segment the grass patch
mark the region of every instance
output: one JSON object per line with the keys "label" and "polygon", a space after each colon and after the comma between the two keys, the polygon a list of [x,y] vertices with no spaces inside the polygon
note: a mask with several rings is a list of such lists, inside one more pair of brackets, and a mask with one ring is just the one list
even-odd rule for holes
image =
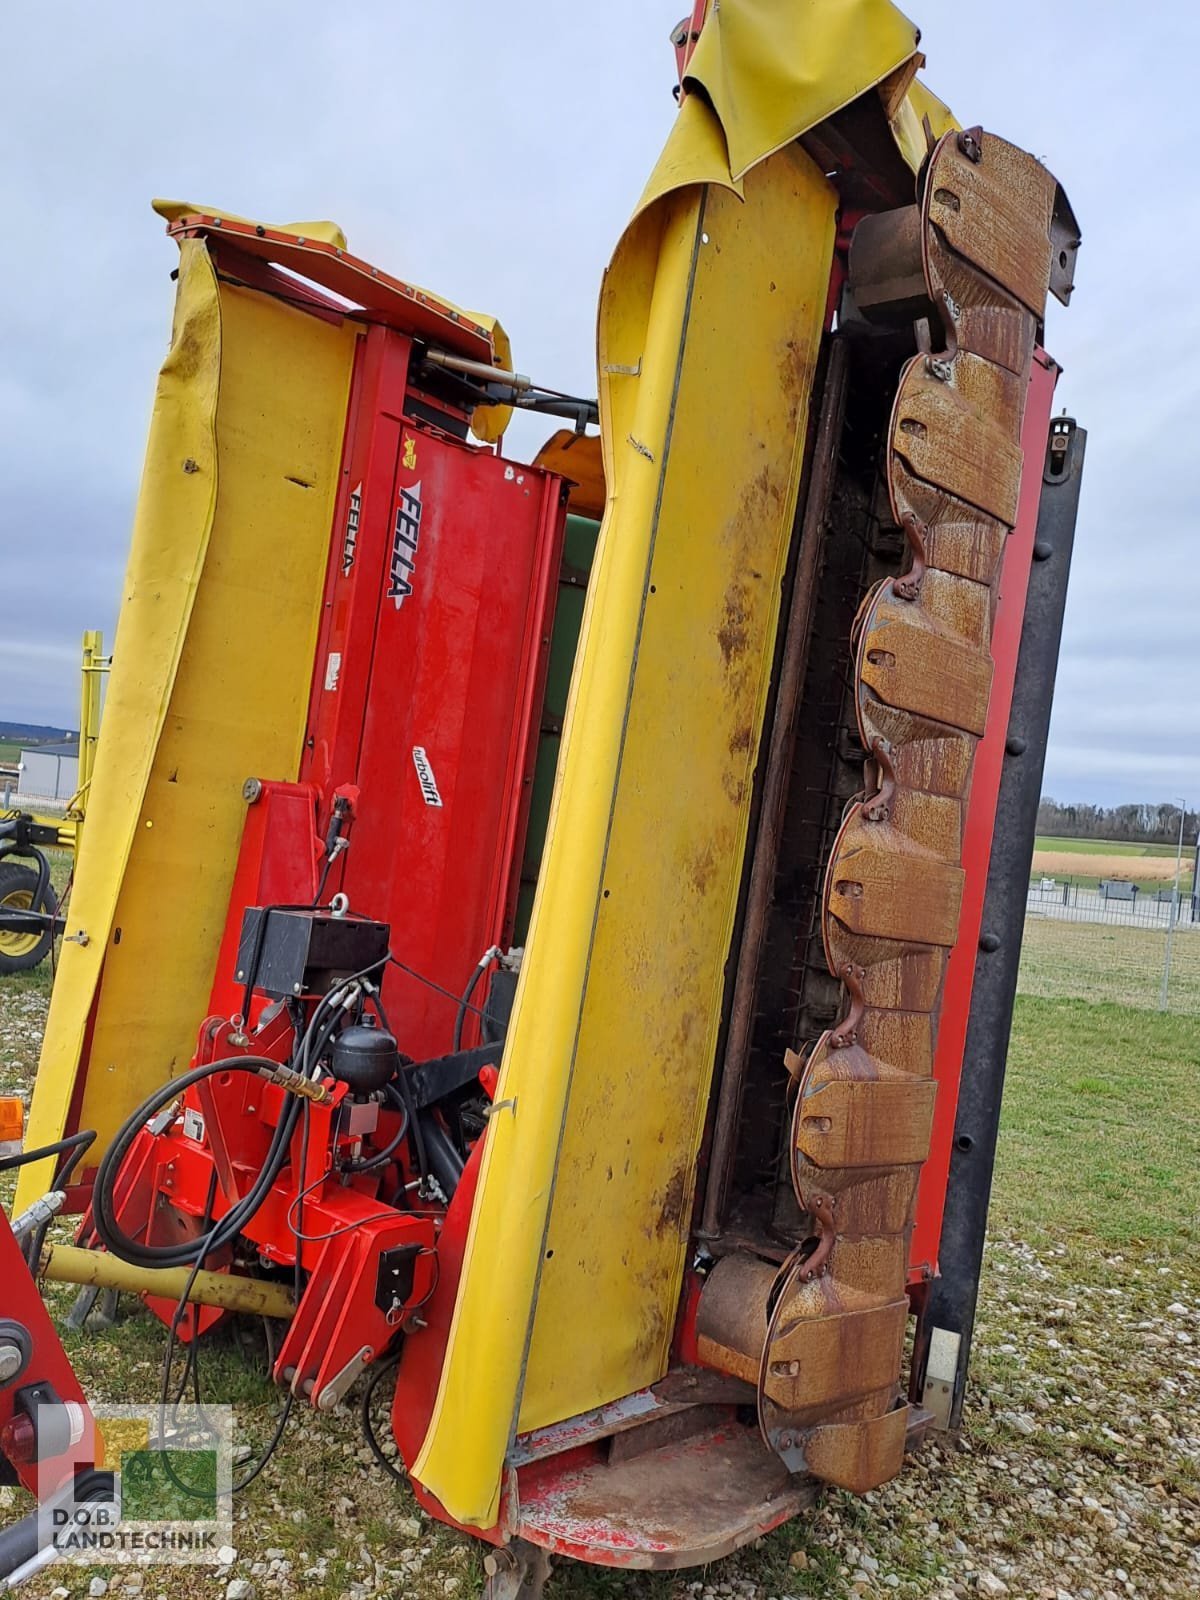
{"label": "grass patch", "polygon": [[[1037,835],[1035,842],[1035,852],[1061,852],[1085,854],[1114,855],[1126,855],[1132,857],[1169,857],[1174,859],[1176,855],[1176,845],[1164,843],[1144,843]],[[1195,860],[1195,846],[1184,844],[1183,859],[1187,865]]]}
{"label": "grass patch", "polygon": [[1049,1000],[1019,996],[1011,1043],[994,1194],[994,1218],[1023,1234],[1084,1234],[1109,1246],[1149,1241],[1178,1250],[1194,1249],[1200,1234],[1200,1039],[1193,1019],[1071,1000]]}
{"label": "grass patch", "polygon": [[[1200,1341],[1200,1285],[1195,1267],[1200,1226],[1200,1042],[1193,1018],[1028,993],[1019,996],[1014,1021],[966,1428],[959,1444],[933,1438],[894,1482],[862,1499],[828,1492],[812,1511],[708,1571],[641,1575],[560,1562],[549,1594],[572,1600],[691,1600],[699,1583],[738,1600],[814,1597],[922,1600],[971,1593],[982,1569],[1000,1574],[1014,1598],[1049,1592],[1125,1593],[1116,1569],[1138,1572],[1140,1594],[1174,1594],[1173,1578],[1195,1541],[1200,1501],[1192,1441],[1200,1432],[1194,1385],[1196,1344],[1180,1340],[1185,1327]],[[412,1495],[371,1466],[351,1404],[325,1416],[303,1408],[290,1426],[277,1459],[239,1502],[233,1572],[180,1567],[147,1573],[143,1599],[212,1600],[230,1576],[250,1577],[260,1600],[386,1595],[412,1600],[470,1600],[482,1587],[480,1548],[418,1512]],[[88,1392],[105,1400],[152,1400],[157,1394],[165,1330],[135,1299],[124,1296],[117,1326],[64,1341]],[[261,1357],[223,1333],[207,1343],[202,1363],[204,1394],[235,1404],[239,1437],[256,1452],[270,1434],[279,1395],[263,1376]],[[19,1087],[32,1083],[49,979],[49,966],[0,983],[0,1078]],[[1064,932],[1154,939],[1135,930],[1032,923],[1027,955],[1060,985],[1080,978],[1079,956],[1037,941]],[[94,1570],[57,1567],[21,1591],[41,1600],[59,1583],[81,1600]],[[1085,968],[1096,980],[1121,959],[1110,944]],[[61,1318],[74,1290],[51,1284],[46,1297]],[[270,1549],[286,1551],[287,1571],[264,1571]],[[0,1525],[21,1509],[0,1490]],[[1085,1493],[1099,1509],[1080,1513]]]}
{"label": "grass patch", "polygon": [[[1043,999],[1088,1001],[1153,1011],[1160,1005],[1166,931],[1115,924],[1086,923],[1031,916],[1026,920],[1021,956],[1019,993]],[[1175,932],[1168,997],[1171,1013],[1200,1012],[1200,930],[1185,924]]]}

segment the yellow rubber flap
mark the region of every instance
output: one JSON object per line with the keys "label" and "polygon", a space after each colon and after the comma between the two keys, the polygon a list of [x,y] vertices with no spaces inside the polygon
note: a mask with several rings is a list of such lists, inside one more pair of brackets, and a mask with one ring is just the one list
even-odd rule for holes
{"label": "yellow rubber flap", "polygon": [[727,0],[711,6],[685,77],[702,86],[718,117],[728,145],[729,168],[735,178],[876,85],[917,53],[919,30],[888,0]]}
{"label": "yellow rubber flap", "polygon": [[[102,1152],[117,1125],[157,1086],[187,1065],[204,1015],[240,841],[246,777],[293,779],[298,771],[356,335],[354,328],[307,315],[272,297],[219,282],[202,239],[183,239],[171,346],[160,374],[84,834],[30,1114],[30,1143],[49,1143],[62,1134],[80,1073],[83,1079],[78,1125],[99,1130],[91,1160]],[[22,1171],[18,1207],[42,1195],[52,1175],[49,1162]]]}
{"label": "yellow rubber flap", "polygon": [[606,276],[599,319],[600,398],[608,500],[581,636],[538,896],[485,1152],[456,1309],[434,1413],[413,1472],[462,1523],[495,1523],[505,1454],[514,1432],[598,1405],[662,1375],[681,1281],[695,1170],[776,623],[779,582],[795,503],[805,415],[830,268],[836,196],[793,141],[799,133],[912,61],[915,28],[885,0],[724,0],[692,63],[709,96],[687,96],[669,142]]}

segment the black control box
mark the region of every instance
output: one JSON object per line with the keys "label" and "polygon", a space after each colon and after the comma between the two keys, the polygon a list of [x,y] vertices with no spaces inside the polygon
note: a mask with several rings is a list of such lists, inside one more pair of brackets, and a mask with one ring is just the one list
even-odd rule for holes
{"label": "black control box", "polygon": [[389,952],[390,925],[361,918],[336,915],[327,910],[288,909],[249,907],[244,914],[234,977],[239,984],[247,984],[275,999],[322,995],[349,977],[383,964]]}

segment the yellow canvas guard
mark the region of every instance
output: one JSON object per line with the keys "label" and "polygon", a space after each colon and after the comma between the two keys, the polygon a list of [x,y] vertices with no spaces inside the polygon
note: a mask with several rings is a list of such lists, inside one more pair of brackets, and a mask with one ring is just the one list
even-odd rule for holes
{"label": "yellow canvas guard", "polygon": [[689,75],[708,91],[685,99],[673,133],[605,278],[599,316],[599,387],[608,502],[584,618],[539,889],[492,1118],[437,1403],[413,1473],[459,1522],[487,1528],[497,1520],[504,1459],[514,1433],[581,1413],[655,1381],[664,1374],[679,1293],[760,737],[834,243],[836,193],[794,140],[803,131],[884,79],[901,86],[887,104],[896,144],[914,167],[926,151],[922,116],[941,121],[940,103],[914,85],[917,30],[885,0],[798,4],[793,0],[725,0],[702,34]]}
{"label": "yellow canvas guard", "polygon": [[[30,1115],[29,1140],[37,1146],[61,1137],[74,1095],[80,1099],[75,1125],[98,1130],[97,1155],[120,1123],[161,1082],[187,1067],[206,1008],[241,835],[246,777],[294,779],[298,770],[356,332],[307,315],[274,299],[218,280],[203,240],[183,239],[171,345],[159,378],[87,817]],[[50,1183],[52,1163],[42,1162],[21,1171],[18,1210],[39,1197]]]}

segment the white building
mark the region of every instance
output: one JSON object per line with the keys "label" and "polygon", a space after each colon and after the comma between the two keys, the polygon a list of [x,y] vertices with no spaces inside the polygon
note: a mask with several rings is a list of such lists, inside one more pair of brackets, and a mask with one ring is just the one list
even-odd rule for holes
{"label": "white building", "polygon": [[78,786],[79,752],[77,739],[61,743],[43,745],[22,749],[20,771],[16,796],[67,801],[74,795]]}

